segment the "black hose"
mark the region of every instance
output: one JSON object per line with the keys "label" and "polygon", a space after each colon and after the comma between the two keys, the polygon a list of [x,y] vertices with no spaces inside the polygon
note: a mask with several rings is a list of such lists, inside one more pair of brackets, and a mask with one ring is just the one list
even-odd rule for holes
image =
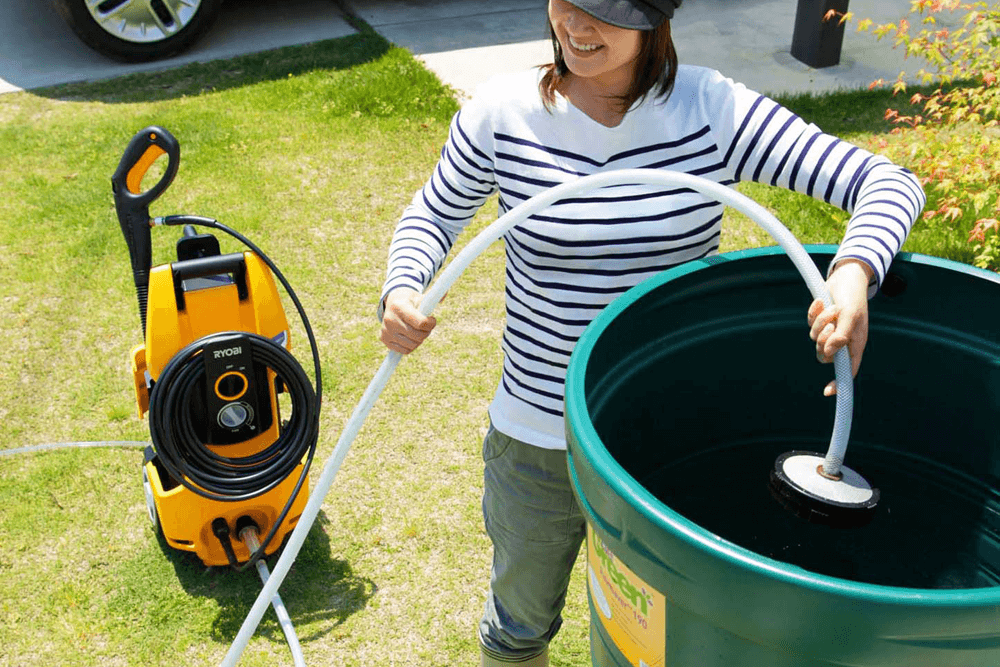
{"label": "black hose", "polygon": [[203,350],[220,339],[229,341],[234,332],[218,332],[199,339],[178,352],[166,366],[154,386],[150,398],[150,428],[154,447],[164,468],[177,480],[196,494],[212,500],[237,502],[257,497],[273,489],[292,473],[306,454],[314,451],[317,439],[316,422],[312,417],[317,411],[316,396],[308,378],[294,358],[278,343],[257,334],[242,333],[254,363],[271,368],[284,384],[291,399],[292,411],[288,422],[275,441],[260,451],[248,456],[230,457],[214,452],[203,443],[191,410],[203,393],[206,374]]}

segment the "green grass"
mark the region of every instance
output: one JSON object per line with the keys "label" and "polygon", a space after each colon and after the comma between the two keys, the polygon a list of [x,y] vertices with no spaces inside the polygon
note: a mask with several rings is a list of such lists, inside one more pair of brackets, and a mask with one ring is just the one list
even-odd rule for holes
{"label": "green grass", "polygon": [[[324,366],[324,401],[315,478],[384,354],[374,316],[389,235],[401,210],[433,167],[456,104],[450,92],[407,54],[365,29],[355,37],[172,71],[0,96],[0,332],[7,343],[0,350],[0,447],[92,440],[146,440],[148,425],[136,418],[128,366],[129,350],[141,340],[127,257],[111,199],[110,178],[130,137],[149,123],[167,127],[181,142],[181,168],[172,186],[153,206],[153,215],[185,213],[214,217],[248,235],[274,259],[295,286],[316,330]],[[489,549],[480,514],[480,443],[500,361],[502,250],[494,245],[461,279],[437,313],[443,324],[420,353],[404,361],[369,417],[282,591],[310,664],[414,665],[471,664],[488,575]],[[0,665],[212,665],[220,662],[260,588],[255,575],[205,567],[159,542],[148,527],[139,473],[142,454],[136,450],[73,449],[0,458]],[[882,117],[888,94],[866,93],[784,101],[818,125],[856,140],[889,130]],[[844,215],[811,200],[758,186],[743,186],[809,242],[837,242]],[[553,650],[553,665],[585,665],[589,631],[582,569],[573,580],[564,628]],[[270,612],[245,653],[242,666],[289,664],[287,646]],[[769,244],[751,223],[730,215],[725,249]],[[154,262],[170,262],[178,230],[155,229]],[[906,247],[936,254],[953,252],[921,229]],[[469,238],[496,214],[492,204],[482,210]],[[293,339],[302,360],[306,349],[301,326],[293,322]],[[223,237],[223,252],[239,249]]]}

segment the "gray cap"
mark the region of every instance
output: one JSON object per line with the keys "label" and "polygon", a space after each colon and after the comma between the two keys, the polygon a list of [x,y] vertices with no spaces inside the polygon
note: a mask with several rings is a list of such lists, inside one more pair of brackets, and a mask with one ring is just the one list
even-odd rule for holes
{"label": "gray cap", "polygon": [[651,30],[656,28],[666,19],[672,18],[675,9],[681,5],[682,0],[566,0],[570,3],[602,21],[623,28],[642,30]]}

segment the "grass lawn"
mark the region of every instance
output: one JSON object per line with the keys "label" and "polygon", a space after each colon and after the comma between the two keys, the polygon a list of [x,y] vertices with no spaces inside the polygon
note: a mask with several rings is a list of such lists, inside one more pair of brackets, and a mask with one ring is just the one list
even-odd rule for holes
{"label": "grass lawn", "polygon": [[[408,55],[368,31],[345,39],[110,81],[0,96],[0,334],[7,343],[0,350],[0,449],[54,442],[148,440],[148,425],[137,419],[128,368],[129,350],[141,340],[128,260],[111,199],[110,178],[130,137],[148,124],[163,125],[180,140],[182,159],[174,184],[153,206],[153,215],[185,213],[214,217],[248,235],[270,255],[293,284],[313,322],[324,365],[324,402],[314,480],[383,356],[374,315],[388,240],[399,213],[434,165],[456,104],[450,92]],[[443,324],[419,353],[403,361],[359,436],[282,591],[309,664],[404,666],[471,664],[487,581],[489,549],[480,514],[480,443],[500,363],[502,250],[497,243],[462,278],[436,313]],[[140,480],[141,451],[133,449],[73,449],[0,457],[0,665],[219,665],[261,586],[255,574],[212,568],[161,545],[149,528]],[[889,95],[876,92],[784,100],[819,126],[860,142],[890,129],[881,117]],[[744,191],[776,211],[803,242],[837,242],[845,216],[828,206],[785,193],[747,185]],[[564,629],[553,648],[552,665],[588,664],[588,615],[582,567],[573,580]],[[248,667],[291,663],[283,635],[270,611],[240,662]],[[949,236],[918,229],[905,249],[969,259]],[[753,224],[732,216],[724,250],[769,244]],[[154,264],[172,260],[179,229],[154,229]],[[302,329],[293,321],[293,342],[305,367],[310,368]],[[495,217],[495,205],[481,211],[473,233]],[[240,250],[230,239],[220,238],[225,253]]]}

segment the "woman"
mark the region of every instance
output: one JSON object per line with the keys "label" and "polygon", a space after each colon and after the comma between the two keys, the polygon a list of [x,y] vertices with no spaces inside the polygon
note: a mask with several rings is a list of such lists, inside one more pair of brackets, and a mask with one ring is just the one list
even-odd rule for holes
{"label": "woman", "polygon": [[[838,205],[853,214],[827,280],[835,305],[811,304],[806,317],[819,361],[830,363],[836,351],[847,344],[857,373],[868,332],[867,303],[924,204],[924,194],[913,175],[883,159],[825,134],[772,101],[708,69],[677,65],[669,23],[681,0],[549,0],[548,13],[554,49],[553,65],[489,81],[456,116],[435,172],[404,213],[393,237],[380,307],[381,339],[390,349],[408,354],[433,330],[436,321],[417,312],[420,297],[458,235],[489,196],[498,191],[500,213],[553,186],[597,172],[640,167],[669,169],[695,174],[729,185],[745,179],[782,186]],[[563,415],[563,384],[570,352],[586,325],[617,295],[664,269],[718,252],[723,206],[690,190],[625,184],[561,201],[506,233],[506,317],[502,379],[489,409],[490,427],[484,442],[484,517],[494,548],[490,593],[479,629],[483,665],[546,665],[548,643],[559,629],[568,580],[586,528],[567,481]]]}

